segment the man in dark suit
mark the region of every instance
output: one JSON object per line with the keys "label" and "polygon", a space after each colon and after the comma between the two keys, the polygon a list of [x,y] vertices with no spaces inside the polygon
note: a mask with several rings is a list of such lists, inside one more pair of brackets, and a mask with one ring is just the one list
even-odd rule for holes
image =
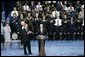
{"label": "man in dark suit", "polygon": [[34,35],[34,39],[32,40],[36,40],[36,37],[39,26],[40,22],[40,19],[36,13],[36,16],[32,22],[33,26]]}
{"label": "man in dark suit", "polygon": [[55,40],[60,40],[60,35],[62,24],[62,18],[61,20],[58,16],[56,20],[55,18],[55,25],[54,23],[55,31]]}
{"label": "man in dark suit", "polygon": [[[42,37],[43,39],[44,35],[46,35],[46,30],[43,25],[43,23],[41,23],[39,28],[38,31],[38,37],[39,35],[41,39]],[[40,54],[40,52],[41,48],[40,50],[41,43],[39,38],[38,42],[39,52]],[[44,47],[45,45],[45,38],[44,41],[43,40],[44,43]]]}
{"label": "man in dark suit", "polygon": [[31,52],[30,40],[30,36],[28,35],[32,33],[31,32],[28,28],[28,27],[25,26],[27,25],[24,21],[23,23],[24,25],[22,27],[22,38],[23,42],[22,42],[24,49],[24,54],[27,55],[26,47],[27,49],[28,47],[28,50],[29,54],[33,54]]}
{"label": "man in dark suit", "polygon": [[68,30],[69,27],[69,22],[70,22],[67,17],[67,15],[64,15],[64,17],[62,21],[62,31],[63,35],[62,36],[62,40],[69,40],[68,33],[69,28]]}
{"label": "man in dark suit", "polygon": [[80,17],[80,15],[76,21],[75,20],[75,24],[76,34],[76,40],[81,40],[81,30],[83,21],[82,20]]}
{"label": "man in dark suit", "polygon": [[54,34],[53,36],[54,30],[54,24],[55,22],[51,15],[50,14],[50,18],[47,20],[47,24],[48,28],[47,26],[48,31],[48,35],[49,39],[47,40],[54,40]]}
{"label": "man in dark suit", "polygon": [[11,33],[11,37],[12,39],[12,35],[14,32],[17,33],[19,28],[18,28],[20,24],[20,21],[17,16],[16,13],[13,13],[13,15],[10,20],[10,25],[12,32]]}

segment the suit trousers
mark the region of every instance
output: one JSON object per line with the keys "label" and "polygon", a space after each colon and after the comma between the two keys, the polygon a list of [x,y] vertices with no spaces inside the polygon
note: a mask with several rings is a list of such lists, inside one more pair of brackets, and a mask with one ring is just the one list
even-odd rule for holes
{"label": "suit trousers", "polygon": [[[28,54],[27,53],[28,50],[29,54],[31,54],[31,48],[30,41],[27,42],[26,41],[23,45],[24,49],[24,54]],[[27,47],[27,51],[26,50]]]}

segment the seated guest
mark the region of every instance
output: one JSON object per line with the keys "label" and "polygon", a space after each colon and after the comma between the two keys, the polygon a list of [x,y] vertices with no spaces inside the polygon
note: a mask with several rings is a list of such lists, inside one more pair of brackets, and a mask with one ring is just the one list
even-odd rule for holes
{"label": "seated guest", "polygon": [[34,3],[34,1],[32,1],[30,6],[31,10],[35,8],[36,7]]}
{"label": "seated guest", "polygon": [[33,30],[32,19],[31,13],[28,13],[27,17],[26,18],[27,24],[29,24],[30,28],[32,28]]}
{"label": "seated guest", "polygon": [[78,13],[82,16],[80,16],[83,20],[84,18],[84,5],[81,6],[81,11]]}
{"label": "seated guest", "polygon": [[[16,2],[16,7],[19,12],[21,11],[22,11],[22,3],[19,1]],[[21,13],[19,13],[19,14],[20,14]]]}
{"label": "seated guest", "polygon": [[69,28],[68,30],[69,26],[69,22],[70,22],[67,17],[67,15],[64,15],[64,19],[62,21],[62,30],[63,34],[62,37],[63,35],[62,39],[63,41],[63,39],[68,40],[69,40],[68,33],[67,35]]}
{"label": "seated guest", "polygon": [[82,30],[81,36],[82,34],[82,38],[84,41],[84,20],[83,18],[82,28],[81,32]]}
{"label": "seated guest", "polygon": [[50,16],[47,21],[47,27],[48,35],[49,39],[47,40],[54,40],[54,34],[53,36],[54,30],[54,22],[55,24],[54,20],[55,21],[50,13]]}
{"label": "seated guest", "polygon": [[39,26],[40,20],[37,13],[36,16],[33,21],[32,23],[34,28],[33,30],[34,32],[34,41],[36,38],[37,33]]}
{"label": "seated guest", "polygon": [[5,28],[4,26],[4,32],[5,42],[5,46],[7,49],[10,45],[8,44],[11,43],[11,36],[10,38],[11,29],[9,25],[10,24],[6,24]]}
{"label": "seated guest", "polygon": [[24,11],[28,11],[29,7],[26,2],[24,6],[23,4],[23,9]]}
{"label": "seated guest", "polygon": [[53,11],[55,8],[53,3],[50,9],[50,11]]}
{"label": "seated guest", "polygon": [[70,40],[74,40],[74,39],[73,35],[75,34],[73,34],[75,30],[75,19],[77,18],[73,17],[70,17],[69,20],[70,20],[69,27],[70,36],[69,37]]}
{"label": "seated guest", "polygon": [[36,7],[38,10],[38,11],[42,11],[42,7],[41,2],[38,2],[38,6],[37,4]]}
{"label": "seated guest", "polygon": [[71,4],[68,8],[68,12],[70,12],[74,11],[74,8]]}
{"label": "seated guest", "polygon": [[75,23],[76,31],[76,35],[77,33],[76,39],[82,40],[79,38],[81,38],[80,36],[81,34],[81,30],[83,22],[79,14],[78,17],[78,18]]}
{"label": "seated guest", "polygon": [[68,7],[65,5],[63,5],[63,9],[67,12],[68,12]]}
{"label": "seated guest", "polygon": [[55,40],[60,40],[60,38],[58,37],[60,37],[59,33],[61,32],[62,21],[58,16],[56,20],[55,18],[55,25],[54,23],[55,29]]}
{"label": "seated guest", "polygon": [[20,21],[15,13],[14,12],[13,16],[10,21],[10,26],[12,30],[12,33],[17,32],[17,26],[19,25],[19,21]]}
{"label": "seated guest", "polygon": [[22,21],[24,17],[22,13],[20,14],[20,18]]}
{"label": "seated guest", "polygon": [[49,3],[51,3],[51,1],[46,1]]}
{"label": "seated guest", "polygon": [[56,7],[55,9],[52,13],[52,15],[55,19],[57,15],[58,18],[60,16],[60,12],[56,10]]}
{"label": "seated guest", "polygon": [[76,1],[76,5],[74,7],[78,13],[82,10],[80,9],[81,7],[80,1]]}
{"label": "seated guest", "polygon": [[55,1],[51,1],[55,4],[57,2]]}
{"label": "seated guest", "polygon": [[56,7],[57,11],[61,11],[62,7],[61,5],[61,1],[59,1],[56,3]]}
{"label": "seated guest", "polygon": [[15,13],[18,18],[18,14],[19,16],[17,9],[16,11],[16,7],[14,7],[14,9],[11,13],[12,18],[14,13]]}

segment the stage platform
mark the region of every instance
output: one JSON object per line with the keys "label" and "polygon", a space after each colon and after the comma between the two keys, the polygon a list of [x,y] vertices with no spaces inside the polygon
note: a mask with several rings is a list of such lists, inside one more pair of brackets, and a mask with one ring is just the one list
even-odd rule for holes
{"label": "stage platform", "polygon": [[[83,56],[84,54],[84,41],[82,40],[83,41],[76,40],[78,41],[64,41],[66,40],[60,41],[61,40],[57,41],[50,41],[46,40],[45,47],[46,56]],[[12,47],[6,48],[1,47],[1,56],[25,56],[24,53],[23,49],[19,47],[18,41],[14,41],[12,44]],[[38,56],[38,42],[36,39],[35,41],[31,41],[31,49],[33,54],[31,55],[25,55],[28,56]]]}

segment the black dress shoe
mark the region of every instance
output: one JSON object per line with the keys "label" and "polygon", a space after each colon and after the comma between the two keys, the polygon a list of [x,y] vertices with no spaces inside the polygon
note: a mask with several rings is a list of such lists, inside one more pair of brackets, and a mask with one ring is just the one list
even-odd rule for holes
{"label": "black dress shoe", "polygon": [[24,54],[27,55],[29,54]]}
{"label": "black dress shoe", "polygon": [[32,53],[28,53],[31,54],[32,56]]}

